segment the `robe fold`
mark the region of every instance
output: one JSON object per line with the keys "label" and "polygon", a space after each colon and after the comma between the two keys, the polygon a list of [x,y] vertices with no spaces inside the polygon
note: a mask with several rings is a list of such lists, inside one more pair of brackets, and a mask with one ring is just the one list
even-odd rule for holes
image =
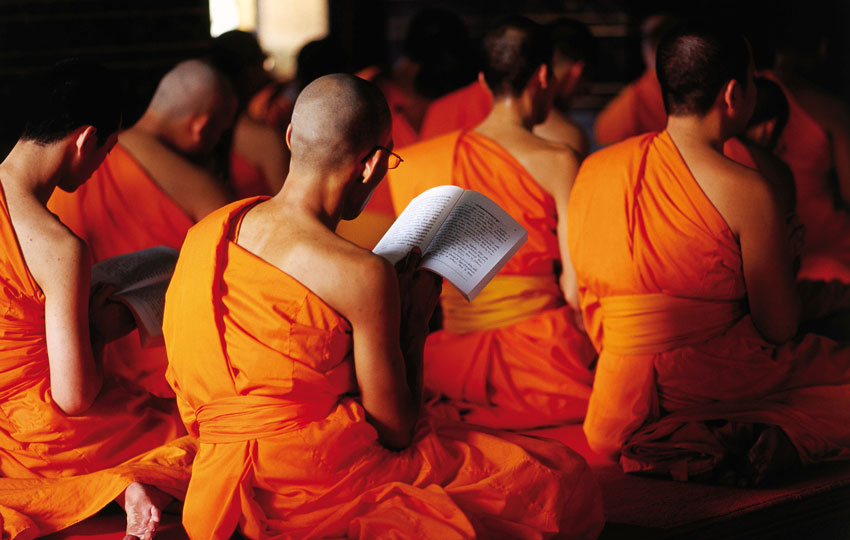
{"label": "robe fold", "polygon": [[184,508],[184,526],[193,539],[229,539],[236,528],[250,538],[527,538],[549,537],[559,529],[568,537],[593,538],[601,531],[601,503],[595,482],[582,458],[555,442],[470,428],[447,417],[453,410],[426,407],[410,447],[397,453],[382,447],[357,398],[350,324],[301,283],[234,243],[242,215],[257,201],[240,201],[210,214],[188,233],[168,294],[164,329],[169,356],[168,377],[176,392],[185,425],[200,443]]}
{"label": "robe fold", "polygon": [[[2,286],[0,301],[4,315],[0,321],[0,477],[0,513],[3,523],[3,536],[46,534],[82,520],[107,504],[135,478],[152,483],[179,495],[181,481],[184,489],[192,459],[186,447],[155,451],[149,460],[142,459],[140,476],[132,477],[132,467],[106,471],[184,435],[185,431],[173,404],[152,395],[132,382],[115,378],[105,378],[102,389],[91,408],[77,416],[66,416],[52,399],[45,329],[45,296],[27,267],[8,213],[5,196],[0,193],[0,279]],[[172,471],[155,465],[163,457],[180,467]]]}
{"label": "robe fold", "polygon": [[461,132],[440,137],[408,149],[406,167],[392,172],[389,182],[399,211],[413,197],[435,185],[450,184],[480,192],[495,201],[528,230],[528,241],[472,303],[468,302],[449,284],[445,285],[441,301],[444,329],[429,336],[425,350],[425,384],[428,389],[446,396],[465,410],[465,419],[473,423],[507,429],[523,429],[583,421],[593,379],[592,366],[596,357],[592,344],[575,323],[576,314],[566,303],[558,284],[557,270],[561,261],[556,232],[557,216],[554,199],[542,189],[517,160],[493,140],[474,132]]}
{"label": "robe fold", "polygon": [[654,70],[646,70],[640,78],[626,86],[619,94],[601,110],[595,121],[594,128],[594,133],[597,144],[602,145],[612,144],[642,133],[662,130],[666,125],[667,115],[664,106],[660,86]]}
{"label": "robe fold", "polygon": [[[179,250],[186,233],[193,223],[192,219],[162,190],[128,151],[119,143],[112,150],[103,163],[85,184],[70,194],[57,189],[47,205],[73,232],[88,244],[95,262],[114,256],[162,245]],[[167,364],[164,346],[141,348],[138,331],[133,332],[107,345],[103,354],[104,368],[107,373],[113,373],[138,382],[157,395],[168,397],[174,396],[163,377]]]}
{"label": "robe fold", "polygon": [[660,466],[685,476],[703,471],[704,460],[713,450],[692,451],[706,443],[699,434],[682,446],[666,437],[692,423],[710,420],[777,425],[789,436],[804,464],[850,457],[850,348],[816,335],[803,335],[779,347],[766,342],[755,327],[748,312],[740,248],[733,233],[695,180],[668,134],[664,132],[635,137],[591,155],[582,165],[572,192],[568,220],[570,253],[578,278],[582,309],[588,332],[600,354],[584,429],[592,449],[614,455],[626,447],[623,464],[627,470],[656,470]]}
{"label": "robe fold", "polygon": [[806,228],[802,264],[799,275],[800,279],[825,280],[837,279],[850,284],[850,212],[836,207],[837,190],[834,177],[831,142],[827,133],[800,105],[791,93],[772,74],[766,73],[768,77],[781,86],[789,103],[789,117],[775,153],[792,169],[797,193],[797,212],[801,221]]}

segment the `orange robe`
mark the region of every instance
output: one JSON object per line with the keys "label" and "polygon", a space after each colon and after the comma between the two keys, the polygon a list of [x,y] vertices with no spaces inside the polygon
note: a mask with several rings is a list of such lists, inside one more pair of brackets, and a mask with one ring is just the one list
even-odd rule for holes
{"label": "orange robe", "polygon": [[[696,437],[698,453],[664,446],[664,438],[688,422],[715,419],[780,426],[792,440],[804,464],[850,456],[850,349],[818,335],[805,335],[779,347],[764,341],[748,314],[740,248],[732,232],[690,173],[667,132],[642,135],[597,152],[584,160],[572,192],[568,220],[570,253],[578,276],[582,310],[589,334],[600,354],[584,429],[593,450],[613,454],[625,448],[628,459],[620,461],[627,470],[666,468],[684,477],[716,464],[722,456],[716,442]],[[696,456],[711,456],[707,465]]]}
{"label": "orange robe", "polygon": [[789,119],[780,139],[776,152],[781,159],[786,162],[793,172],[797,193],[797,213],[806,229],[802,265],[799,275],[800,279],[819,280],[837,279],[850,284],[850,212],[836,209],[836,193],[832,176],[833,170],[832,150],[828,135],[820,126],[799,104],[788,90],[782,87],[789,104]]}
{"label": "orange robe", "polygon": [[[75,234],[87,242],[95,262],[114,256],[161,245],[180,249],[186,233],[193,223],[192,219],[159,187],[136,160],[122,145],[117,144],[88,181],[73,193],[56,190],[47,205]],[[163,377],[167,362],[164,346],[141,349],[138,330],[107,345],[104,354],[104,366],[107,371],[141,383],[151,391],[165,397],[174,396]]]}
{"label": "orange robe", "polygon": [[384,449],[357,398],[350,324],[302,284],[234,243],[241,217],[257,200],[236,202],[209,215],[188,233],[167,298],[165,332],[170,362],[168,375],[177,395],[184,423],[200,442],[183,513],[186,530],[192,538],[229,539],[237,527],[248,538],[472,538],[546,538],[559,529],[569,537],[592,538],[600,532],[602,515],[598,488],[584,460],[556,442],[474,429],[444,417],[423,413],[411,447],[399,452]]}
{"label": "orange robe", "polygon": [[[157,484],[176,495],[186,488],[191,460],[191,441],[155,451],[143,461],[136,476],[133,467],[105,471],[186,434],[175,408],[171,403],[151,395],[130,381],[107,378],[99,395],[90,409],[78,416],[66,416],[52,400],[44,320],[45,296],[26,266],[9,215],[4,196],[0,190],[0,270],[2,317],[0,321],[0,481],[0,515],[4,538],[25,532],[43,534],[66,527],[89,516],[110,502],[134,479]],[[155,466],[164,459],[181,465],[172,471]]]}
{"label": "orange robe", "polygon": [[237,199],[245,198],[262,195],[270,195],[268,185],[264,173],[260,167],[246,159],[242,154],[235,150],[231,150],[230,155],[230,173],[231,186]]}
{"label": "orange robe", "polygon": [[654,70],[646,70],[640,78],[626,86],[597,116],[594,127],[594,132],[597,144],[606,145],[618,142],[635,135],[648,132],[663,130],[666,125],[667,115],[664,106],[660,87]]}
{"label": "orange robe", "polygon": [[493,102],[492,95],[480,82],[476,81],[466,86],[458,89],[436,99],[430,104],[426,113],[420,133],[420,140],[427,140],[448,133],[459,130],[471,129],[483,121],[492,110]]}
{"label": "orange robe", "polygon": [[390,181],[399,212],[416,195],[436,185],[450,184],[478,191],[493,199],[528,230],[528,241],[473,302],[469,303],[451,286],[445,285],[441,303],[445,329],[429,336],[425,350],[425,383],[427,388],[450,398],[467,411],[464,417],[468,422],[500,428],[520,429],[579,422],[583,420],[593,378],[591,367],[597,357],[589,339],[575,324],[575,312],[566,304],[559,286],[556,271],[561,262],[556,232],[557,215],[554,200],[509,153],[494,141],[474,132],[461,132],[426,141],[408,149],[405,167],[392,171]]}

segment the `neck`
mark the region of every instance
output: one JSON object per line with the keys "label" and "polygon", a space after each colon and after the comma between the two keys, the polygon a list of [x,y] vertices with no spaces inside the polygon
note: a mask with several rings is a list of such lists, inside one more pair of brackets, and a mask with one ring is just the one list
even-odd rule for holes
{"label": "neck", "polygon": [[531,130],[533,126],[533,121],[529,108],[524,104],[522,96],[509,96],[507,97],[498,97],[494,99],[493,107],[485,122],[492,124],[497,124],[502,127],[510,127],[521,128],[527,130]]}
{"label": "neck", "polygon": [[722,153],[724,143],[730,137],[721,130],[718,122],[712,114],[701,117],[694,115],[669,116],[666,129],[676,143],[711,147],[715,150]]}
{"label": "neck", "polygon": [[167,117],[149,109],[128,131],[132,131],[144,134],[158,140],[167,146],[176,150],[177,146],[169,135],[174,131]]}
{"label": "neck", "polygon": [[66,149],[64,144],[60,142],[45,145],[41,145],[31,141],[19,141],[0,165],[0,179],[5,188],[24,192],[37,198],[41,204],[46,205],[55,188],[67,173]]}
{"label": "neck", "polygon": [[293,163],[280,192],[272,198],[271,203],[284,209],[287,215],[299,214],[308,216],[319,221],[330,230],[335,230],[341,219],[346,191],[341,186],[346,185],[347,175],[342,171],[321,171],[299,168]]}

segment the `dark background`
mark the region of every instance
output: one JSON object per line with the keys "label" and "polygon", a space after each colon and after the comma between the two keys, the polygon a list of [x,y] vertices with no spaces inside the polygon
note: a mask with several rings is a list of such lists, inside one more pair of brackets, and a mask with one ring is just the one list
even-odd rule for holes
{"label": "dark background", "polygon": [[[639,47],[639,25],[644,16],[663,11],[683,17],[716,17],[731,25],[738,25],[750,35],[755,53],[767,64],[773,43],[780,39],[794,39],[804,48],[818,42],[824,61],[812,75],[814,82],[850,101],[850,2],[831,0],[788,1],[666,0],[641,1],[613,0],[482,0],[478,1],[446,0],[329,0],[329,29],[349,54],[347,61],[352,71],[373,64],[386,64],[398,55],[409,19],[422,8],[435,7],[452,10],[466,22],[473,37],[480,36],[493,21],[507,14],[522,13],[543,23],[563,14],[586,22],[598,39],[599,55],[587,93],[576,102],[577,109],[593,114],[625,83],[637,77],[643,69]],[[143,110],[160,76],[179,60],[203,54],[209,41],[209,12],[207,0],[0,0],[0,97],[2,101],[0,133],[6,141],[16,133],[16,114],[21,97],[16,94],[20,79],[33,70],[63,58],[78,56],[97,59],[118,71],[125,83],[129,111],[125,124],[130,124]]]}

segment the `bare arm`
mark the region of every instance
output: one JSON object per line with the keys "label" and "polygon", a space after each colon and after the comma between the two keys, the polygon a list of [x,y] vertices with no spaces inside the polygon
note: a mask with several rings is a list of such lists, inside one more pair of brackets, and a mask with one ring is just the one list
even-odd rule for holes
{"label": "bare arm", "polygon": [[770,187],[764,182],[747,182],[742,188],[736,199],[740,201],[736,218],[743,263],[743,269],[752,320],[756,327],[767,340],[773,343],[784,343],[796,333],[800,317],[800,302],[795,283],[784,222]]}
{"label": "bare arm", "polygon": [[235,150],[251,162],[256,164],[262,172],[270,195],[278,192],[282,186],[288,172],[289,164],[289,151],[283,136],[273,128],[259,123],[243,115],[240,119],[234,134],[234,140]]}
{"label": "bare arm", "polygon": [[[419,413],[418,389],[412,389],[400,340],[400,301],[398,283],[392,267],[383,260],[374,259],[362,267],[363,279],[354,281],[364,285],[351,292],[345,315],[353,328],[354,358],[355,370],[363,404],[370,422],[376,429],[381,443],[390,448],[399,449],[407,447],[412,439],[414,426]],[[417,345],[421,356],[421,345]]]}
{"label": "bare arm", "polygon": [[54,241],[48,249],[35,251],[31,250],[28,262],[45,295],[45,324],[52,397],[61,410],[69,415],[81,414],[91,406],[100,390],[102,383],[101,365],[95,359],[90,338],[88,310],[89,305],[90,261],[87,250],[82,241],[70,235],[60,241]]}

